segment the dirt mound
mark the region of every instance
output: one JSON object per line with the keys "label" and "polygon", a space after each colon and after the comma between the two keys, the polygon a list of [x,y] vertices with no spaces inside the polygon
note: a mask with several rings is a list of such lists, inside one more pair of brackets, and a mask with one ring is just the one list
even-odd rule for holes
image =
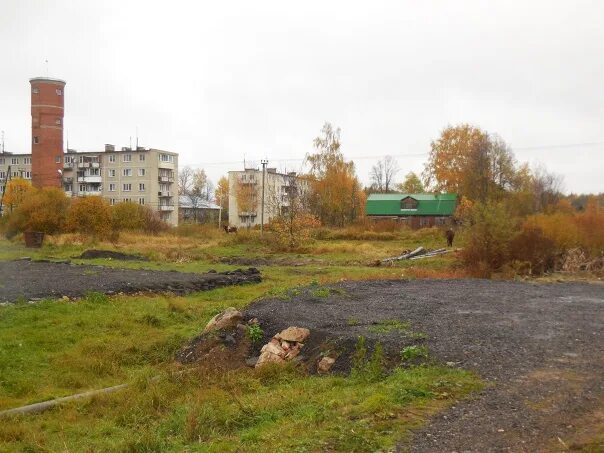
{"label": "dirt mound", "polygon": [[149,261],[148,258],[141,255],[128,254],[114,251],[106,250],[100,250],[92,249],[84,251],[81,255],[73,258],[82,259],[95,259],[99,258],[119,260],[126,261]]}

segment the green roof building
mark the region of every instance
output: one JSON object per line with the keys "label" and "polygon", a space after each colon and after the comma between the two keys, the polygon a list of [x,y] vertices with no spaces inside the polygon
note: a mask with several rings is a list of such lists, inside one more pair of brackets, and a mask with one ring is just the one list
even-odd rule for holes
{"label": "green roof building", "polygon": [[395,194],[390,193],[388,194],[373,194],[369,195],[366,205],[366,215],[371,218],[378,220],[391,219],[404,223],[414,228],[426,227],[451,224],[453,215],[455,211],[457,203],[457,194],[433,194],[429,193],[415,194],[403,194],[399,193]]}

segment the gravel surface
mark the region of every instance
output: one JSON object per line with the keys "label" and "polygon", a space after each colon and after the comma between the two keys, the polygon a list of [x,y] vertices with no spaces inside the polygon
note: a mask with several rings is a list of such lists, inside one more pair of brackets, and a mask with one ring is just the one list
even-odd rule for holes
{"label": "gravel surface", "polygon": [[409,281],[354,282],[338,285],[329,297],[317,297],[310,289],[288,300],[270,299],[254,304],[246,314],[260,319],[269,336],[290,325],[310,328],[312,335],[352,342],[360,335],[383,343],[386,350],[398,351],[411,340],[400,332],[380,333],[374,331],[383,321],[395,319],[408,322],[413,331],[427,334],[424,344],[429,347],[431,358],[448,365],[476,371],[488,384],[487,389],[474,398],[459,403],[432,419],[426,427],[416,433],[411,443],[399,445],[400,450],[418,452],[563,451],[581,445],[602,432],[604,425],[604,286],[600,284],[563,283],[537,284],[480,280],[417,280]]}
{"label": "gravel surface", "polygon": [[171,292],[180,294],[236,284],[261,281],[260,273],[256,269],[240,270],[223,273],[211,273],[201,274],[146,270],[120,269],[107,267],[64,263],[19,260],[0,262],[0,302],[8,303],[23,299],[28,301],[46,298],[79,297],[90,291],[96,291],[108,294],[117,293],[130,293],[142,291],[157,292]]}

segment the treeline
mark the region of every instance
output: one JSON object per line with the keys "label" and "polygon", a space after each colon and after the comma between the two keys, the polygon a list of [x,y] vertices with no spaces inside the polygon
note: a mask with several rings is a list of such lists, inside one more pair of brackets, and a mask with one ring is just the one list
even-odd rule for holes
{"label": "treeline", "polygon": [[155,234],[168,229],[168,225],[160,219],[158,213],[147,206],[125,201],[112,207],[106,200],[99,196],[76,198],[68,198],[64,191],[58,188],[49,188],[37,189],[24,179],[17,178],[10,181],[6,187],[3,201],[4,213],[2,218],[3,226],[8,237],[27,231],[43,232],[47,234],[78,233],[93,239],[104,240],[102,239],[117,240],[121,231],[139,231],[151,234]]}

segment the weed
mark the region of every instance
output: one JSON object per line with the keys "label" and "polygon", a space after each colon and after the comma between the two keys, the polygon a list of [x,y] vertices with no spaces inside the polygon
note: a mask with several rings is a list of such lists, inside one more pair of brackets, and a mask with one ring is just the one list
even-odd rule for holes
{"label": "weed", "polygon": [[347,321],[347,325],[351,326],[355,326],[359,325],[359,320],[355,318],[349,318]]}
{"label": "weed", "polygon": [[373,382],[380,379],[385,374],[385,360],[383,348],[380,342],[376,343],[372,354],[369,357],[365,337],[361,336],[360,335],[355,346],[355,352],[353,356],[353,366],[351,372],[351,377],[364,381]]}
{"label": "weed", "polygon": [[250,339],[252,343],[256,343],[262,340],[264,333],[263,329],[261,328],[259,324],[252,324],[247,327],[247,334]]}
{"label": "weed", "polygon": [[402,322],[398,320],[394,319],[391,319],[382,321],[375,326],[369,327],[368,331],[375,333],[389,333],[395,331],[405,333],[409,332],[410,326],[410,322]]}
{"label": "weed", "polygon": [[318,298],[325,298],[329,297],[330,293],[330,289],[326,287],[319,287],[319,288],[312,290],[311,293],[312,296]]}
{"label": "weed", "polygon": [[401,357],[403,361],[412,361],[416,359],[423,358],[428,358],[429,352],[427,346],[410,345],[402,349],[401,353]]}
{"label": "weed", "polygon": [[161,320],[157,317],[154,315],[148,314],[146,314],[141,318],[138,321],[149,326],[156,327],[160,327],[161,325]]}
{"label": "weed", "polygon": [[109,299],[108,298],[105,294],[99,292],[93,291],[88,291],[85,296],[85,300],[87,303],[94,304],[102,304],[107,303]]}

